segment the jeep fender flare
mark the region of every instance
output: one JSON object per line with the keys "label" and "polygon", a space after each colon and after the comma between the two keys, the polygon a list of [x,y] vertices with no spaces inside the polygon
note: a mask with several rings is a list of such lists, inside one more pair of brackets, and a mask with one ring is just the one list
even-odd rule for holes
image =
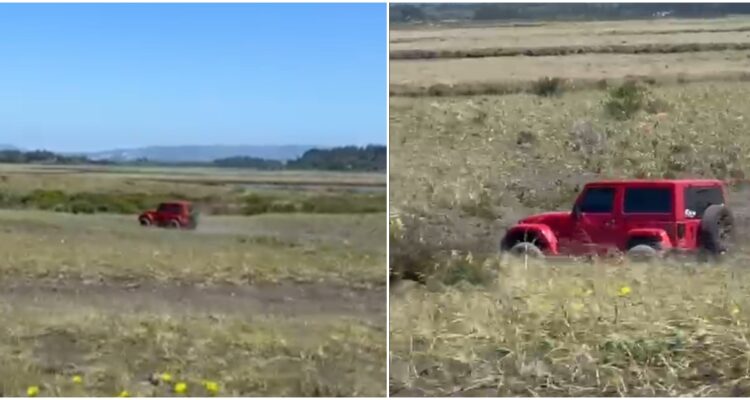
{"label": "jeep fender flare", "polygon": [[546,253],[553,254],[558,254],[558,239],[550,227],[544,224],[524,223],[526,224],[518,224],[512,227],[507,231],[500,244],[501,250],[506,251],[510,249],[514,244],[527,238],[534,238],[538,247]]}
{"label": "jeep fender flare", "polygon": [[673,245],[667,233],[664,229],[654,228],[636,228],[627,231],[626,250],[633,246],[632,243],[641,244],[646,244],[643,242],[651,242],[659,245],[660,249],[665,250],[671,249]]}

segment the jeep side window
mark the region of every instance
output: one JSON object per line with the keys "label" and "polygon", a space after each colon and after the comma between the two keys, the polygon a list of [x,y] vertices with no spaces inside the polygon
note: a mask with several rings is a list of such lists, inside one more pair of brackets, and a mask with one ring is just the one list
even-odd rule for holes
{"label": "jeep side window", "polygon": [[624,213],[671,213],[673,208],[672,195],[672,190],[668,188],[626,188],[625,192],[624,207]]}
{"label": "jeep side window", "polygon": [[691,214],[696,218],[702,218],[705,211],[710,205],[719,204],[723,204],[725,201],[721,188],[717,186],[713,187],[687,187],[684,194],[686,211],[690,210],[696,214]]}
{"label": "jeep side window", "polygon": [[161,204],[158,209],[158,212],[173,214],[180,213],[181,211],[180,206],[175,204]]}
{"label": "jeep side window", "polygon": [[588,188],[585,192],[580,204],[580,211],[584,213],[608,213],[613,211],[614,200],[615,196],[615,188]]}

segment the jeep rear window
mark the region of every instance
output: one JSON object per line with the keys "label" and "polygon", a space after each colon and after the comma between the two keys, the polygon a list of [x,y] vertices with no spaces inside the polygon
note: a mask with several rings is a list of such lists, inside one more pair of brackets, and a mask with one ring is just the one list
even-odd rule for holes
{"label": "jeep rear window", "polygon": [[625,188],[624,213],[671,213],[673,209],[672,192],[671,188]]}
{"label": "jeep rear window", "polygon": [[603,213],[612,212],[613,208],[615,193],[615,188],[588,188],[585,193],[580,205],[580,212],[597,213]]}
{"label": "jeep rear window", "polygon": [[725,201],[723,193],[720,187],[716,186],[710,187],[687,187],[684,193],[686,210],[695,211],[695,218],[702,218],[705,211],[710,205],[717,204],[723,204]]}

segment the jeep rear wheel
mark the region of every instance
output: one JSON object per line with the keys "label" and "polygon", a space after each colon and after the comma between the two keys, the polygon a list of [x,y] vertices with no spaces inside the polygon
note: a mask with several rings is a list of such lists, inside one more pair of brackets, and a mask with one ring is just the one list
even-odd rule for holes
{"label": "jeep rear wheel", "polygon": [[168,221],[167,226],[168,228],[173,229],[179,229],[181,226],[180,222],[177,220],[173,220],[175,219]]}
{"label": "jeep rear wheel", "polygon": [[626,253],[627,257],[630,261],[639,263],[648,262],[652,261],[659,257],[659,251],[655,248],[646,244],[640,244],[632,247]]}
{"label": "jeep rear wheel", "polygon": [[711,205],[705,211],[700,225],[699,236],[699,246],[706,252],[711,255],[722,255],[728,251],[733,238],[734,228],[734,219],[732,214],[726,206],[722,205]]}
{"label": "jeep rear wheel", "polygon": [[525,257],[527,256],[531,258],[544,258],[544,255],[541,249],[534,244],[529,242],[519,242],[514,245],[510,248],[508,252],[512,255],[516,257]]}

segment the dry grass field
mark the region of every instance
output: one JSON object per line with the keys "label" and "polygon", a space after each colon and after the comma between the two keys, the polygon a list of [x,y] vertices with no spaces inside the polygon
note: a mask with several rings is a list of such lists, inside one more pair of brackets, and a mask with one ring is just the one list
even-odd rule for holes
{"label": "dry grass field", "polygon": [[490,94],[522,91],[541,77],[556,77],[573,81],[566,85],[571,89],[588,89],[603,80],[618,81],[630,76],[662,83],[747,79],[748,55],[750,48],[750,20],[741,17],[723,20],[688,21],[670,20],[615,22],[547,23],[529,27],[499,26],[486,26],[455,28],[396,29],[391,32],[391,94],[398,95]]}
{"label": "dry grass field", "polygon": [[[263,396],[379,396],[385,393],[386,327],[386,218],[384,212],[330,213],[323,212],[263,213],[256,215],[205,212],[196,231],[178,231],[139,227],[135,214],[100,211],[74,214],[57,209],[39,209],[29,202],[0,211],[0,287],[3,349],[0,353],[3,377],[0,392],[6,396],[23,396],[38,390],[38,396],[170,396],[174,395]],[[172,198],[209,195],[216,203],[244,198],[247,193],[279,192],[277,188],[251,186],[259,182],[274,183],[273,174],[216,170],[104,169],[93,172],[72,168],[2,166],[2,194],[24,197],[38,190],[57,190],[70,194],[87,192],[117,196],[163,194]],[[334,187],[341,182],[374,187],[384,199],[384,177],[315,173],[278,175],[288,196],[320,191],[344,197],[358,195],[349,188]],[[150,179],[153,175],[169,181],[161,184]],[[309,182],[326,188],[304,188]]]}
{"label": "dry grass field", "polygon": [[391,33],[391,51],[418,50],[476,49],[498,47],[512,47],[529,48],[578,45],[583,46],[602,46],[628,44],[649,44],[653,43],[674,44],[697,43],[741,43],[748,42],[750,38],[750,19],[738,18],[695,20],[621,21],[593,22],[547,22],[525,26],[496,24],[456,27],[440,27],[421,29],[394,29]]}
{"label": "dry grass field", "polygon": [[[478,90],[413,91],[409,96],[399,96],[392,87],[390,110],[390,194],[391,210],[390,265],[393,279],[390,306],[391,394],[397,396],[747,396],[750,380],[748,345],[747,251],[741,251],[721,265],[704,265],[676,261],[653,265],[614,264],[599,260],[586,264],[549,262],[524,264],[500,262],[496,249],[505,229],[524,215],[545,210],[568,210],[581,184],[597,178],[640,177],[695,177],[744,178],[750,170],[750,104],[745,100],[750,84],[740,76],[717,79],[692,79],[707,71],[718,74],[735,71],[732,60],[740,61],[745,52],[695,52],[690,53],[621,55],[588,54],[547,57],[493,57],[453,60],[390,61],[392,83],[421,78],[420,86],[436,82],[502,82],[513,80],[530,85],[522,90],[485,92]],[[538,28],[511,28],[515,32],[553,29],[583,32],[582,25],[593,27],[592,37],[611,29],[649,36],[654,44],[670,40],[670,30],[720,29],[727,24],[743,27],[741,19],[631,22],[544,25]],[[672,58],[669,67],[683,71],[686,77],[661,85],[647,68],[657,57]],[[735,187],[729,202],[740,222],[740,233],[747,232],[749,191]],[[406,30],[398,34],[431,36],[511,29],[497,25],[454,29]],[[573,90],[564,83],[537,86],[543,76],[607,79]],[[623,85],[626,75],[648,75],[633,86]],[[589,59],[598,74],[587,75],[581,58]],[[408,63],[411,76],[401,75]],[[403,279],[419,277],[421,284]],[[392,33],[391,41],[404,37]]]}

